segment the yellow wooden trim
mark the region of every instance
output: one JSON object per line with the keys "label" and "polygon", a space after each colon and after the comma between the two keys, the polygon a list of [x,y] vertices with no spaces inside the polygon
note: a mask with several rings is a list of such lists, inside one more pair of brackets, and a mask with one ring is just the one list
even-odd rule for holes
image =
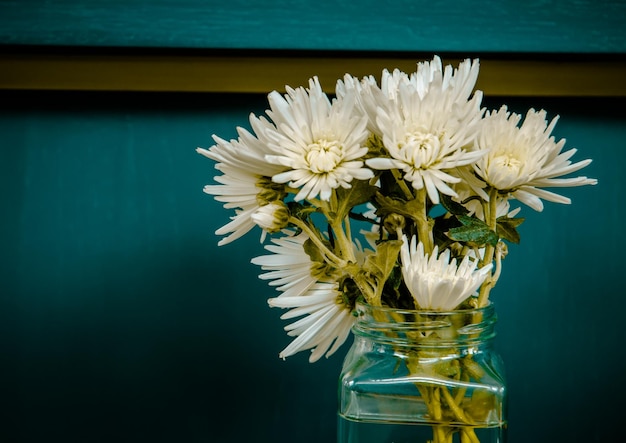
{"label": "yellow wooden trim", "polygon": [[[418,60],[405,58],[339,57],[236,56],[123,55],[90,55],[0,54],[0,89],[26,90],[160,91],[246,93],[267,93],[273,90],[283,91],[286,84],[295,87],[307,84],[309,77],[318,76],[325,90],[332,93],[337,79],[348,73],[358,77],[373,75],[379,79],[381,70],[398,68],[406,72],[414,71]],[[619,60],[600,61],[570,60],[565,61],[493,59],[482,58],[478,86],[487,96],[626,96],[626,62]],[[444,59],[444,64],[457,64],[459,60]]]}

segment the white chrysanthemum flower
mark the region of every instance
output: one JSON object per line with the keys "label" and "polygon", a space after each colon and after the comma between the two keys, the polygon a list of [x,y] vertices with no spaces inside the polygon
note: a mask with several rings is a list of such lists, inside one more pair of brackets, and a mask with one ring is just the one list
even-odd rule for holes
{"label": "white chrysanthemum flower", "polygon": [[344,78],[337,81],[335,90],[336,96],[342,99],[352,96],[356,98],[356,112],[368,116],[367,125],[368,131],[379,135],[382,133],[377,125],[376,120],[378,109],[382,106],[387,106],[389,98],[378,86],[376,80],[373,76],[367,76],[360,80],[349,74],[345,74]]}
{"label": "white chrysanthemum flower", "polygon": [[[461,180],[450,173],[454,168],[472,163],[484,155],[484,151],[468,151],[464,148],[474,140],[483,111],[480,107],[482,92],[477,90],[470,99],[479,71],[479,61],[464,60],[456,70],[449,65],[442,69],[440,57],[435,57],[432,62],[419,63],[417,72],[410,77],[397,70],[390,74],[384,70],[381,82],[383,93],[375,96],[384,97],[385,102],[378,107],[376,122],[390,157],[368,159],[365,164],[374,169],[397,169],[404,172],[404,176],[416,190],[425,188],[432,203],[439,203],[439,192],[452,196],[457,194],[448,184],[457,183]],[[366,86],[371,89],[369,82]]]}
{"label": "white chrysanthemum flower", "polygon": [[361,159],[368,151],[364,144],[368,136],[366,128],[367,118],[354,112],[356,96],[351,95],[331,101],[322,90],[317,77],[309,80],[309,88],[287,89],[287,94],[283,96],[274,90],[268,97],[271,109],[266,112],[275,125],[264,125],[264,137],[270,140],[269,147],[273,150],[272,154],[266,156],[267,161],[283,167],[283,172],[274,175],[273,180],[278,183],[288,183],[290,187],[300,189],[294,200],[313,199],[319,195],[322,200],[329,200],[332,190],[340,187],[349,188],[353,179],[365,180],[373,177],[373,172],[365,167]]}
{"label": "white chrysanthemum flower", "polygon": [[343,303],[343,299],[336,283],[317,283],[302,296],[281,296],[268,300],[269,306],[291,309],[280,317],[286,319],[301,318],[285,327],[287,334],[296,338],[278,355],[283,359],[304,350],[311,349],[310,362],[315,362],[325,354],[327,358],[334,353],[346,340],[351,330],[354,320],[350,307]]}
{"label": "white chrysanthemum flower", "polygon": [[467,254],[458,266],[455,258],[450,259],[450,251],[446,249],[439,255],[437,245],[430,256],[424,252],[424,248],[422,243],[417,244],[417,239],[414,235],[409,245],[407,237],[403,236],[403,244],[401,248],[402,273],[404,281],[419,309],[443,311],[453,310],[469,297],[474,294],[487,277],[492,269],[492,263],[476,270],[477,262]]}
{"label": "white chrysanthemum flower", "polygon": [[289,297],[302,295],[318,281],[317,277],[313,275],[313,262],[305,250],[304,244],[309,238],[305,232],[295,235],[289,231],[286,236],[271,239],[271,244],[266,245],[265,249],[272,253],[254,258],[250,261],[254,264],[261,266],[262,270],[267,271],[258,277],[264,280],[271,280],[268,285],[275,286],[282,292],[282,296]]}
{"label": "white chrysanthemum flower", "polygon": [[239,238],[251,230],[256,224],[252,215],[260,209],[260,195],[264,194],[273,193],[272,186],[277,187],[269,177],[285,169],[279,166],[268,163],[265,158],[268,151],[266,145],[243,128],[237,128],[239,136],[238,140],[227,141],[216,136],[212,136],[216,144],[209,149],[197,148],[197,152],[217,162],[215,166],[223,175],[214,178],[220,185],[208,185],[204,186],[204,192],[214,196],[216,201],[223,202],[226,209],[235,209],[235,216],[231,217],[231,221],[216,231],[217,235],[229,235],[219,241],[217,245],[223,245],[231,242]]}
{"label": "white chrysanthemum flower", "polygon": [[[471,198],[476,196],[475,187],[482,185],[477,178],[476,178],[471,169],[469,171],[458,169],[459,175],[465,180],[453,186],[458,195],[454,200],[462,205],[469,211],[468,215],[474,215],[481,220],[486,221],[483,205],[481,199],[488,201],[488,196],[483,191],[479,195],[482,199]],[[511,208],[510,199],[497,196],[496,207],[496,218],[505,216],[509,218],[513,218],[521,211],[521,207]],[[471,187],[469,183],[474,183]]]}
{"label": "white chrysanthemum flower", "polygon": [[[306,233],[302,232],[296,236],[291,233],[284,237],[274,239],[265,248],[273,254],[256,257],[251,261],[255,264],[260,265],[266,273],[259,275],[263,280],[272,280],[269,284],[281,292],[279,296],[268,300],[269,306],[291,309],[281,316],[282,320],[303,317],[284,327],[289,336],[298,337],[280,353],[280,358],[285,358],[303,350],[312,349],[312,353],[309,359],[313,363],[323,355],[330,356],[344,343],[355,318],[351,314],[351,307],[347,305],[339,291],[335,276],[326,274],[327,268],[325,263],[315,263],[306,252],[304,245],[309,238]],[[354,247],[356,256],[363,260],[366,253],[357,243]]]}
{"label": "white chrysanthemum flower", "polygon": [[545,111],[529,110],[520,127],[521,115],[509,112],[506,106],[502,106],[498,111],[487,113],[484,118],[479,136],[476,142],[478,148],[489,150],[488,154],[478,160],[474,166],[475,173],[489,186],[509,194],[539,212],[544,208],[541,199],[553,202],[569,204],[572,200],[558,194],[544,190],[543,187],[566,187],[596,184],[597,180],[585,177],[557,178],[581,169],[591,163],[590,158],[573,164],[569,159],[576,153],[576,148],[561,153],[565,143],[565,138],[556,143],[551,133],[558,120],[558,115],[548,124]]}

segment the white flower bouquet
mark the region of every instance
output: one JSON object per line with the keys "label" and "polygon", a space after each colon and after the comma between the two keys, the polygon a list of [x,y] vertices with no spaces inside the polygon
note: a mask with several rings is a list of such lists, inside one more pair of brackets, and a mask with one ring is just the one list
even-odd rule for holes
{"label": "white flower bouquet", "polygon": [[284,328],[294,339],[279,355],[284,358],[309,349],[311,362],[334,353],[349,336],[355,318],[352,313],[359,298],[371,305],[433,311],[479,308],[488,305],[490,291],[498,280],[509,243],[519,242],[520,203],[540,212],[544,201],[570,203],[569,199],[546,188],[596,184],[596,179],[568,176],[590,164],[591,160],[571,161],[576,149],[563,150],[565,140],[556,141],[551,134],[559,117],[547,120],[545,111],[530,109],[523,117],[507,109],[487,110],[481,106],[482,92],[474,90],[479,71],[479,60],[463,60],[457,67],[443,66],[439,56],[418,64],[416,73],[383,71],[379,84],[373,76],[360,79],[347,75],[338,80],[333,98],[324,93],[317,78],[310,79],[308,87],[287,88],[285,95],[271,91],[266,116],[250,115],[251,131],[238,127],[238,138],[228,141],[214,135],[214,146],[196,150],[214,162],[221,175],[203,189],[233,213],[230,221],[217,231],[222,246],[259,227],[262,241],[271,236],[265,247],[269,254],[251,259],[264,272],[259,276],[280,292],[268,301],[270,306],[288,309],[282,318],[293,321]]}

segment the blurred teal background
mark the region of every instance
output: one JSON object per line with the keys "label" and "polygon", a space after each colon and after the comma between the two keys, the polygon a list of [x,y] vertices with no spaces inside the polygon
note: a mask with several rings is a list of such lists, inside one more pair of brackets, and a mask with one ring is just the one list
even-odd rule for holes
{"label": "blurred teal background", "polygon": [[[282,361],[277,354],[288,342],[278,310],[267,307],[266,299],[274,295],[249,260],[264,253],[256,232],[220,248],[214,233],[231,215],[201,189],[216,174],[212,162],[194,152],[197,146],[210,147],[212,133],[232,139],[237,125],[246,126],[249,112],[262,113],[267,106],[264,95],[236,94],[33,91],[0,91],[0,394],[0,442],[335,442],[336,383],[346,346],[330,359],[309,365],[305,353]],[[599,180],[598,186],[562,190],[573,205],[547,204],[542,214],[523,207],[522,243],[510,246],[502,277],[493,294],[499,316],[497,344],[506,364],[510,396],[510,442],[619,442],[626,385],[621,378],[626,369],[623,272],[626,178],[626,105],[624,98],[520,97],[487,97],[483,104],[494,109],[505,103],[520,113],[533,106],[562,117],[554,130],[557,138],[567,138],[566,148],[579,148],[574,160],[594,159],[584,173]],[[57,2],[0,0],[0,44],[52,45],[375,50],[486,53],[609,53],[621,57],[626,51],[626,33],[620,26],[626,7],[622,2],[569,2],[565,9],[552,2],[486,2],[482,8],[451,4],[399,1],[388,7],[372,2],[277,2],[270,5],[230,2],[226,5],[193,1]]]}

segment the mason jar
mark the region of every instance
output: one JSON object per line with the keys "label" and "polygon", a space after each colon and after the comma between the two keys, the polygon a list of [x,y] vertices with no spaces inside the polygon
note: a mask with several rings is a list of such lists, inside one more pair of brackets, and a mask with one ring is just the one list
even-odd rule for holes
{"label": "mason jar", "polygon": [[445,312],[397,309],[357,303],[355,310],[354,341],[345,358],[339,381],[338,443],[505,443],[507,422],[506,389],[502,360],[494,348],[496,316],[493,304],[480,308]]}

